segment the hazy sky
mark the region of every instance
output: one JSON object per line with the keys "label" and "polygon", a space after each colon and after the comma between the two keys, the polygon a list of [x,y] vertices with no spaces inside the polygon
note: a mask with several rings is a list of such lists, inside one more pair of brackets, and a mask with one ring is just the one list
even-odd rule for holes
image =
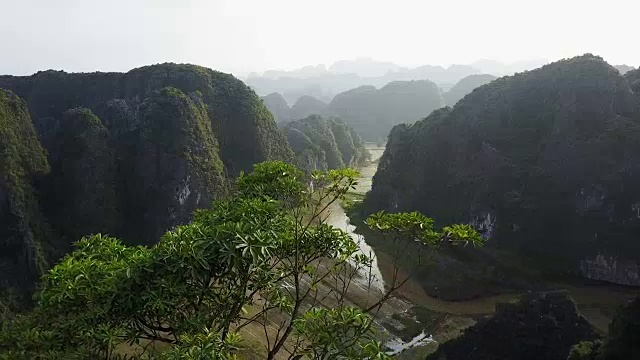
{"label": "hazy sky", "polygon": [[485,57],[507,62],[523,59],[540,58],[554,60],[588,52],[600,55],[613,64],[640,65],[640,49],[637,45],[640,0],[443,0],[439,1],[423,0],[170,0],[0,0],[0,74],[28,74],[50,68],[71,71],[125,71],[138,66],[162,62],[189,62],[240,75],[268,69],[290,69],[306,65],[323,63],[328,65],[337,60],[367,57],[407,65],[468,63]]}

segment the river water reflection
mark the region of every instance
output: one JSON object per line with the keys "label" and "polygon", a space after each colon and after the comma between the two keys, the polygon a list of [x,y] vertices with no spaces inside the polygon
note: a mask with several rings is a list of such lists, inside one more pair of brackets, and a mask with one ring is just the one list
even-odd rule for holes
{"label": "river water reflection", "polygon": [[[363,236],[355,232],[356,228],[350,221],[340,203],[336,202],[328,210],[327,223],[348,233],[359,246],[359,252],[371,258],[372,262],[371,268],[361,269],[359,272],[359,277],[355,280],[357,284],[363,287],[368,287],[370,283],[372,288],[384,293],[385,289],[385,285],[374,250],[366,242]],[[358,179],[358,183],[355,192],[363,194],[367,193],[371,188],[372,184],[372,180],[377,168],[379,159],[384,151],[384,147],[381,148],[374,145],[368,145],[367,148],[371,155],[371,163],[358,169],[361,175]]]}

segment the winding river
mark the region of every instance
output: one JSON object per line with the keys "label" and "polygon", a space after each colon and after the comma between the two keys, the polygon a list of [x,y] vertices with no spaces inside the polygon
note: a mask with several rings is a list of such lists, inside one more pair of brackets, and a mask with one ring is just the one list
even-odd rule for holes
{"label": "winding river", "polygon": [[[329,210],[327,223],[348,233],[359,246],[359,253],[366,255],[372,260],[371,267],[360,270],[355,282],[361,289],[369,293],[376,290],[380,294],[385,292],[385,283],[378,263],[378,259],[373,249],[365,240],[364,236],[355,232],[356,227],[352,225],[341,204],[335,202]],[[379,160],[384,151],[384,147],[379,147],[368,143],[367,149],[371,155],[371,162],[358,169],[360,175],[355,192],[365,194],[372,188],[372,180],[377,168]],[[408,341],[404,341],[398,337],[390,334],[394,331],[390,331],[385,343],[389,355],[397,355],[409,349],[424,346],[433,341],[432,337],[423,332]],[[381,315],[385,318],[388,324],[393,322],[391,314],[405,314],[411,304],[398,299],[392,299]],[[377,322],[381,327],[385,328],[384,324]]]}
{"label": "winding river", "polygon": [[[356,226],[352,225],[341,204],[337,202],[328,209],[329,213],[326,221],[331,225],[348,233],[359,246],[359,253],[366,255],[372,260],[371,268],[361,269],[359,272],[359,277],[355,279],[356,283],[363,287],[371,287],[383,293],[385,290],[385,286],[381,271],[378,265],[378,260],[372,247],[367,244],[363,236],[355,232]],[[355,192],[362,194],[366,194],[371,188],[372,184],[372,179],[376,171],[380,157],[384,151],[384,147],[380,147],[369,145],[367,149],[371,155],[371,162],[364,166],[358,169],[360,176],[356,187]]]}

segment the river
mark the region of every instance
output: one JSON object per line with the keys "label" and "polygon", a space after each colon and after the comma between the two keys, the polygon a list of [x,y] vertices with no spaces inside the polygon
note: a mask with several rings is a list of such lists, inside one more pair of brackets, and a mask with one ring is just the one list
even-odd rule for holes
{"label": "river", "polygon": [[[355,232],[356,227],[350,223],[350,220],[339,202],[335,202],[328,210],[328,214],[326,221],[331,225],[344,231],[349,234],[359,247],[359,253],[363,254],[371,258],[372,262],[370,269],[360,269],[359,276],[355,281],[361,286],[368,287],[369,285],[383,294],[385,290],[384,280],[378,264],[378,260],[372,247],[367,244],[363,236]],[[384,151],[384,147],[381,148],[374,145],[368,145],[367,149],[371,155],[371,162],[358,169],[360,176],[358,179],[358,183],[354,192],[361,194],[365,194],[371,189],[372,183],[372,179],[377,169],[378,162]]]}
{"label": "river", "polygon": [[[359,246],[359,253],[367,255],[372,261],[370,268],[360,269],[358,278],[355,279],[355,284],[367,293],[373,298],[377,298],[385,292],[385,283],[380,269],[379,262],[374,250],[365,240],[364,236],[355,232],[356,227],[352,225],[341,204],[336,202],[328,210],[327,223],[348,233]],[[423,347],[432,342],[432,337],[422,332],[409,341],[405,341],[391,334],[404,327],[394,319],[394,315],[406,316],[412,304],[404,300],[392,297],[378,314],[379,319],[375,322],[389,334],[385,339],[385,345],[388,349],[388,355],[397,355],[409,349]],[[377,169],[378,163],[384,151],[384,147],[379,147],[373,144],[368,144],[367,149],[371,155],[371,162],[357,169],[361,173],[354,192],[365,195],[371,188],[373,177]]]}

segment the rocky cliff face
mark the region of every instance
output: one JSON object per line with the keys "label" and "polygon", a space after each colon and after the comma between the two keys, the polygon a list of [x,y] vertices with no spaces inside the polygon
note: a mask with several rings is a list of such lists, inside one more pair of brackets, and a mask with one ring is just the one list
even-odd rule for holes
{"label": "rocky cliff face", "polygon": [[12,92],[0,89],[0,288],[11,286],[28,286],[35,278],[41,269],[46,266],[43,251],[42,237],[46,232],[46,224],[42,216],[33,186],[34,181],[49,172],[49,165],[46,158],[46,154],[39,142],[25,103]]}
{"label": "rocky cliff face", "polygon": [[503,359],[536,360],[540,359],[551,360],[566,360],[572,346],[582,341],[590,341],[598,338],[596,333],[582,316],[578,314],[575,305],[567,295],[560,293],[554,293],[543,295],[528,295],[515,304],[503,304],[496,307],[496,313],[492,318],[481,321],[465,331],[463,335],[440,346],[437,352],[426,359],[431,360],[484,360]]}
{"label": "rocky cliff face", "polygon": [[[293,161],[293,154],[284,136],[277,128],[273,117],[253,91],[232,76],[193,65],[163,64],[136,69],[126,73],[69,74],[55,71],[41,72],[29,77],[0,76],[0,88],[8,88],[23,98],[26,104],[9,92],[2,92],[3,122],[9,124],[1,129],[8,134],[2,137],[2,146],[13,150],[5,155],[6,161],[0,164],[4,179],[0,188],[0,200],[4,198],[1,214],[12,217],[2,222],[0,232],[12,232],[1,238],[12,239],[6,254],[11,259],[24,252],[32,264],[31,243],[56,244],[48,255],[62,254],[72,242],[87,234],[101,232],[117,236],[134,243],[152,243],[168,229],[189,219],[195,209],[208,206],[212,198],[226,195],[228,179],[251,167],[255,163],[270,159]],[[36,235],[35,216],[39,208],[49,227],[46,234]],[[41,145],[48,151],[48,162]]]}
{"label": "rocky cliff face", "polygon": [[538,265],[564,272],[579,273],[588,277],[640,286],[637,273],[640,245],[636,240],[640,234],[638,210],[640,199],[640,121],[637,98],[632,91],[631,75],[626,79],[599,57],[586,55],[550,64],[536,70],[498,79],[472,92],[453,107],[439,110],[412,126],[403,125],[393,128],[366,204],[370,210],[419,210],[444,223],[464,221],[480,225],[491,238],[488,248],[515,251],[537,261]]}
{"label": "rocky cliff face", "polygon": [[345,167],[355,167],[367,160],[369,156],[362,141],[352,128],[346,125],[344,121],[336,117],[324,117],[314,115],[290,123],[283,129],[296,156],[299,167],[308,171],[334,169]]}
{"label": "rocky cliff face", "polygon": [[580,272],[586,277],[591,279],[605,281],[625,285],[636,285],[640,284],[640,260],[637,258],[630,258],[617,255],[610,255],[599,253],[595,255],[588,257],[580,261]]}
{"label": "rocky cliff face", "polygon": [[328,115],[338,116],[342,119],[367,141],[379,141],[385,139],[394,125],[405,123],[412,123],[426,116],[434,110],[444,106],[444,100],[440,88],[434,83],[428,80],[419,80],[415,81],[394,81],[379,89],[372,86],[364,86],[338,94],[328,106],[324,113]]}

